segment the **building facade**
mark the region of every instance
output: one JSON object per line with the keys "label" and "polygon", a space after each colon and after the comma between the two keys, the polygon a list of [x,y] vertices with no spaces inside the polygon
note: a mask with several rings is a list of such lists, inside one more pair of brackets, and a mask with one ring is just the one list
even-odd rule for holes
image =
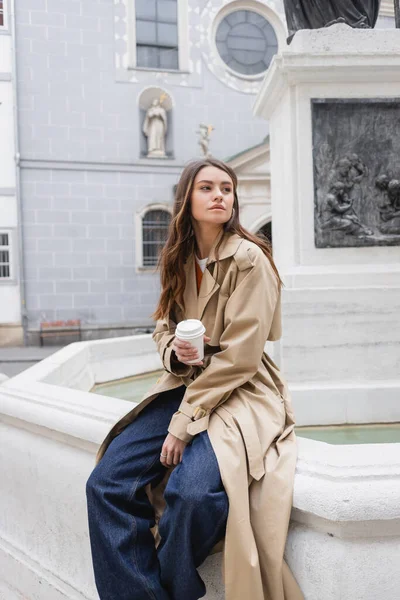
{"label": "building facade", "polygon": [[16,143],[16,125],[15,121],[16,107],[14,64],[15,53],[13,45],[12,24],[10,17],[10,5],[4,1],[0,1],[0,344],[8,344],[21,343],[22,339],[21,316],[21,287],[18,226],[20,220],[18,215],[16,163],[15,159],[17,152]]}
{"label": "building facade", "polygon": [[[1,2],[0,44],[8,47],[9,62],[0,66],[0,122],[9,136],[0,140],[0,306],[0,342],[10,328],[28,343],[37,343],[42,322],[80,320],[84,338],[129,334],[134,331],[153,330],[152,314],[159,294],[159,277],[153,266],[171,215],[175,187],[186,161],[202,155],[207,146],[212,155],[230,163],[239,175],[240,220],[251,232],[267,232],[270,225],[269,148],[265,122],[252,115],[253,102],[275,53],[286,46],[286,30],[282,0],[40,0],[33,3],[28,0]],[[392,8],[384,3],[380,27],[393,26]]]}

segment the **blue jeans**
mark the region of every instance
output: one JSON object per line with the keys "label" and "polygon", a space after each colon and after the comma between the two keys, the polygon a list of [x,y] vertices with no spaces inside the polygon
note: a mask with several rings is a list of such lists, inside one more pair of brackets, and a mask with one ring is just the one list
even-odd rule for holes
{"label": "blue jeans", "polygon": [[160,543],[156,551],[153,535],[149,529],[155,525],[154,511],[144,489],[147,484],[157,485],[165,475],[167,469],[160,463],[160,453],[171,417],[178,408],[186,388],[182,386],[161,394],[152,402],[111,442],[102,458],[91,474],[86,485],[89,531],[95,582],[101,600],[196,600],[206,594],[205,586],[196,569],[205,559],[215,544],[224,537],[228,512],[228,499],[221,480],[218,464],[206,430],[197,434],[184,450],[182,461],[173,469],[164,492],[166,507],[159,523]]}

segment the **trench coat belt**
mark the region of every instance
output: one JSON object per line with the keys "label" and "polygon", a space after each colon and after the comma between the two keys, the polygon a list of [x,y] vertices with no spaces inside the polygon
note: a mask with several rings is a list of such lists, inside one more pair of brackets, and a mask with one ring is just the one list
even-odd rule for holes
{"label": "trench coat belt", "polygon": [[[220,405],[217,409],[219,413],[221,409],[229,414],[230,418],[233,418],[239,429],[242,435],[244,442],[249,465],[249,473],[254,479],[259,480],[265,473],[264,458],[258,436],[251,421],[241,414],[240,423],[231,412]],[[178,410],[193,420],[188,424],[187,431],[190,435],[195,435],[207,429],[211,412],[199,406],[195,408],[183,399]]]}
{"label": "trench coat belt", "polygon": [[249,473],[255,480],[259,480],[265,475],[264,458],[257,432],[255,430],[254,424],[242,414],[239,421],[232,415],[240,430],[243,438],[249,465]]}

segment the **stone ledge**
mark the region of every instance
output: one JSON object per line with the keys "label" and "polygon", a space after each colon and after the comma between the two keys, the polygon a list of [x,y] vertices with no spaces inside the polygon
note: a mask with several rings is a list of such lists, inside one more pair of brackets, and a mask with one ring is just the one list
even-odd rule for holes
{"label": "stone ledge", "polygon": [[[64,598],[78,600],[95,599],[91,569],[83,488],[93,466],[96,450],[112,424],[131,407],[127,401],[91,394],[86,391],[107,370],[110,378],[115,368],[127,373],[143,354],[142,371],[154,369],[156,353],[144,352],[154,346],[150,335],[72,344],[18,376],[9,380],[0,387],[0,453],[4,459],[0,464],[0,478],[3,482],[0,507],[6,517],[0,528],[0,541],[8,540],[9,546],[20,550],[4,583],[29,598],[44,571],[53,573],[51,585],[43,585],[40,600],[55,600],[54,589],[61,589]],[[293,506],[285,553],[287,561],[307,599],[330,600],[355,598],[377,600],[375,581],[387,581],[384,600],[397,600],[400,583],[400,572],[394,568],[400,557],[400,444],[381,444],[353,446],[337,446],[298,437],[298,458],[294,485]],[[202,565],[200,572],[207,585],[207,600],[223,600],[222,555],[214,554]],[[31,554],[30,547],[35,543],[35,570],[20,557]],[[4,565],[8,559],[3,552],[0,560]],[[322,407],[326,404],[322,401],[313,408]]]}
{"label": "stone ledge", "polygon": [[400,31],[396,29],[386,29],[382,30],[376,29],[356,29],[344,24],[336,24],[326,28],[311,30],[301,30],[296,33],[291,44],[283,54],[294,53],[308,54],[329,53],[352,54],[374,54],[389,53],[400,54]]}
{"label": "stone ledge", "polygon": [[[253,107],[254,116],[270,119],[277,107],[281,105],[285,93],[289,87],[304,84],[318,83],[323,84],[344,83],[353,85],[357,83],[397,84],[400,65],[400,30],[367,30],[355,29],[343,24],[337,24],[323,29],[298,31],[293,39],[292,44],[283,52],[274,56],[269,69],[259,91]],[[353,91],[345,97],[357,97]],[[370,93],[370,97],[380,96],[376,93]],[[390,97],[389,92],[385,96]]]}

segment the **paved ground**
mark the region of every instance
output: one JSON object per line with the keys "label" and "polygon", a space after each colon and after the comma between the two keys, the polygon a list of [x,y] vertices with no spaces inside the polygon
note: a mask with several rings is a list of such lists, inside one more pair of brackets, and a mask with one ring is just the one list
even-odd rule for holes
{"label": "paved ground", "polygon": [[2,373],[10,377],[11,377],[21,372],[57,351],[60,347],[52,346],[50,347],[0,347],[0,374]]}

